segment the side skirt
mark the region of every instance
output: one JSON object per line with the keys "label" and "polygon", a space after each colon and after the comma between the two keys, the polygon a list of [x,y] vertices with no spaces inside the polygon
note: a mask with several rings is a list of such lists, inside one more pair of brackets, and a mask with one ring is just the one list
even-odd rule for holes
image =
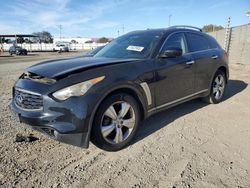
{"label": "side skirt", "polygon": [[195,93],[181,98],[164,104],[159,106],[157,106],[148,110],[148,116],[149,116],[159,111],[161,111],[172,107],[183,103],[191,100],[197,98],[201,97],[201,96],[209,91],[209,89],[205,89]]}

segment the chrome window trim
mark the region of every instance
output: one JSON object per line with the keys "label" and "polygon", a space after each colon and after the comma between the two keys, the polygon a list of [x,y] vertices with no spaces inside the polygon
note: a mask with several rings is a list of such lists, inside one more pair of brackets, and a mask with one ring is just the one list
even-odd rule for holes
{"label": "chrome window trim", "polygon": [[153,108],[149,110],[147,111],[150,112],[151,112],[162,108],[170,105],[181,101],[192,97],[199,94],[203,93],[209,90],[210,89],[205,89],[200,91],[186,96],[172,101],[158,106]]}
{"label": "chrome window trim", "polygon": [[147,83],[145,82],[144,82],[140,83],[140,84],[144,91],[146,95],[148,105],[151,105],[152,103],[152,97],[151,92]]}
{"label": "chrome window trim", "polygon": [[215,48],[212,49],[200,50],[201,51],[189,52],[184,55],[189,54],[187,55],[197,53],[204,52],[215,49]]}

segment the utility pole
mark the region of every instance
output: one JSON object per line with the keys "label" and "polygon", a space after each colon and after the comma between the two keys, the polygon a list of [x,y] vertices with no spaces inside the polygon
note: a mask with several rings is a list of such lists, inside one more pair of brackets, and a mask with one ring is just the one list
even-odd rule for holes
{"label": "utility pole", "polygon": [[231,37],[231,27],[230,29],[231,23],[231,17],[228,17],[227,24],[226,25],[226,29],[224,43],[224,48],[227,53],[229,52],[229,49]]}
{"label": "utility pole", "polygon": [[168,25],[170,28],[172,14],[169,15]]}
{"label": "utility pole", "polygon": [[120,33],[119,29],[117,32],[119,38],[119,31]]}
{"label": "utility pole", "polygon": [[61,35],[62,25],[58,25],[60,32],[60,42],[61,40]]}

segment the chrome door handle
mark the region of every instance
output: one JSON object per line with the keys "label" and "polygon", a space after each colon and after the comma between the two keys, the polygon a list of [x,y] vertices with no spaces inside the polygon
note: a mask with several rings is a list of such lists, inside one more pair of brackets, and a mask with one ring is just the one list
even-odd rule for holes
{"label": "chrome door handle", "polygon": [[217,59],[218,57],[219,56],[215,55],[211,57],[213,59]]}
{"label": "chrome door handle", "polygon": [[195,61],[194,60],[186,62],[187,65],[191,65],[195,63]]}

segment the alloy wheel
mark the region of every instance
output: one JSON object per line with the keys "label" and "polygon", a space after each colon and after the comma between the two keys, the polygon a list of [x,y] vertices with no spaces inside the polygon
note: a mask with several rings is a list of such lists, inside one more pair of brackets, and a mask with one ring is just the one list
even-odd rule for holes
{"label": "alloy wheel", "polygon": [[223,95],[225,87],[225,81],[224,77],[220,74],[214,79],[213,86],[213,94],[216,100],[219,100]]}
{"label": "alloy wheel", "polygon": [[101,122],[101,132],[104,139],[108,142],[112,144],[118,144],[126,140],[129,136],[133,130],[136,122],[135,117],[135,112],[132,106],[127,102],[123,101],[119,101],[114,103],[108,107],[103,116]]}

